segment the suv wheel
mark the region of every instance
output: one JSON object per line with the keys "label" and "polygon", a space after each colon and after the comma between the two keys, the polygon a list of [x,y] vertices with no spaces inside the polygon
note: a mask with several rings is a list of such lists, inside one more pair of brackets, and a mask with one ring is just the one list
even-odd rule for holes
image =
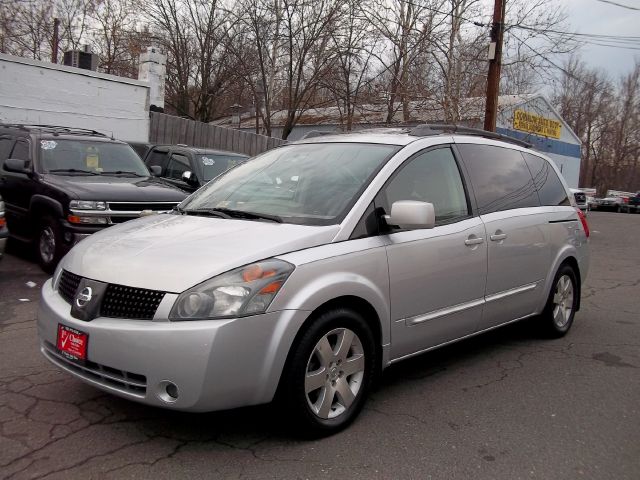
{"label": "suv wheel", "polygon": [[553,337],[560,337],[565,335],[571,327],[578,304],[578,290],[576,274],[573,269],[568,265],[563,265],[556,274],[550,294],[544,311],[542,315],[543,327],[547,334]]}
{"label": "suv wheel", "polygon": [[291,426],[300,433],[309,436],[319,436],[333,434],[349,425],[359,413],[370,390],[377,359],[373,336],[369,327],[361,315],[349,309],[336,309],[324,313],[314,320],[292,351],[285,371],[281,391],[281,405],[286,416],[293,417],[289,419]]}
{"label": "suv wheel", "polygon": [[49,273],[53,272],[62,255],[62,233],[59,224],[52,217],[42,217],[36,241],[36,251],[39,263],[43,270]]}

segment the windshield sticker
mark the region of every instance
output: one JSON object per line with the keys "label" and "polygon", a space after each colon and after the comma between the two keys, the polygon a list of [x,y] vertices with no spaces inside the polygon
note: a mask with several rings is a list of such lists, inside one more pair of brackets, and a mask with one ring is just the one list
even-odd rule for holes
{"label": "windshield sticker", "polygon": [[57,145],[57,141],[47,140],[41,140],[41,149],[44,150],[50,150],[55,149]]}
{"label": "windshield sticker", "polygon": [[211,158],[203,156],[202,159],[203,165],[208,166],[214,165],[215,164],[215,160]]}

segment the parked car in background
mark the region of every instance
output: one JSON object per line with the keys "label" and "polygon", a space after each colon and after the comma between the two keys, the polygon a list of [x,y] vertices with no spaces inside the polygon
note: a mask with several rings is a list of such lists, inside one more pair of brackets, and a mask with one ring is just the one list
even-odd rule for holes
{"label": "parked car in background", "polygon": [[138,155],[141,159],[144,159],[148,151],[153,145],[153,144],[146,142],[127,142],[134,150]]}
{"label": "parked car in background", "polygon": [[579,209],[585,213],[589,210],[588,206],[587,197],[584,191],[577,189],[571,188],[570,191],[572,194]]}
{"label": "parked car in background", "polygon": [[1,195],[0,197],[0,259],[2,258],[4,253],[8,236],[8,230],[6,225],[5,210],[5,205]]}
{"label": "parked car in background", "polygon": [[152,177],[148,169],[129,145],[94,131],[60,126],[14,125],[0,125],[0,190],[6,205],[6,218],[11,236],[17,239],[34,243],[39,263],[45,271],[51,272],[67,250],[82,238],[110,226],[145,214],[169,211],[186,197],[185,192]]}
{"label": "parked car in background", "polygon": [[584,214],[573,205],[568,188],[553,161],[518,142],[484,131],[465,129],[463,134],[437,125],[310,138],[269,151],[223,174],[191,195],[170,215],[143,218],[101,232],[75,245],[43,288],[37,323],[41,352],[50,362],[87,383],[111,393],[152,406],[199,412],[278,401],[282,409],[278,421],[308,434],[327,435],[348,426],[362,408],[376,376],[389,365],[439,347],[529,317],[549,336],[559,337],[568,333],[580,304],[580,291],[589,267],[588,228]]}
{"label": "parked car in background", "polygon": [[623,204],[623,200],[621,197],[617,197],[609,196],[610,197],[598,198],[594,198],[594,204],[591,209],[607,211],[605,210],[618,212],[621,211],[621,205]]}
{"label": "parked car in background", "polygon": [[160,168],[159,177],[188,192],[193,192],[212,179],[237,165],[246,161],[249,156],[228,151],[191,147],[184,145],[156,145],[149,149],[144,159],[147,166],[151,167],[155,166]]}
{"label": "parked car in background", "polygon": [[627,197],[626,200],[621,207],[621,211],[628,213],[636,213],[640,212],[640,192],[636,192],[636,194],[632,196]]}

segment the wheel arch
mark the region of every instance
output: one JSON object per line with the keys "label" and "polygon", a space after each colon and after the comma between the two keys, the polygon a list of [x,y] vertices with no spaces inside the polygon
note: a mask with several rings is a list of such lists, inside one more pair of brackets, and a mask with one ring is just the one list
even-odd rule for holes
{"label": "wheel arch", "polygon": [[289,347],[278,381],[278,385],[275,396],[277,397],[282,387],[282,382],[284,375],[291,363],[295,346],[297,345],[309,326],[322,314],[329,311],[342,308],[356,311],[362,315],[366,323],[370,326],[374,339],[377,360],[374,366],[374,378],[378,377],[382,369],[383,361],[382,325],[378,313],[372,304],[360,296],[352,295],[343,295],[329,300],[316,307],[307,317],[298,329]]}

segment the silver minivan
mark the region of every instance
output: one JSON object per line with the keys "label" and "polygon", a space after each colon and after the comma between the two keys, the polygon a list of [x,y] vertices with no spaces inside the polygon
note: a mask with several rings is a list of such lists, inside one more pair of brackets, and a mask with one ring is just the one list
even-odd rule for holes
{"label": "silver minivan", "polygon": [[114,394],[150,405],[188,411],[210,411],[277,401],[284,421],[313,434],[330,434],[348,425],[360,411],[376,376],[390,364],[530,316],[551,336],[565,335],[580,305],[580,290],[588,269],[588,226],[553,161],[517,142],[482,131],[436,129],[423,126],[410,131],[400,129],[314,137],[273,149],[231,170],[191,195],[171,214],[150,216],[102,230],[76,245],[60,263],[52,279],[44,284],[38,318],[41,353],[54,364],[87,383]]}

